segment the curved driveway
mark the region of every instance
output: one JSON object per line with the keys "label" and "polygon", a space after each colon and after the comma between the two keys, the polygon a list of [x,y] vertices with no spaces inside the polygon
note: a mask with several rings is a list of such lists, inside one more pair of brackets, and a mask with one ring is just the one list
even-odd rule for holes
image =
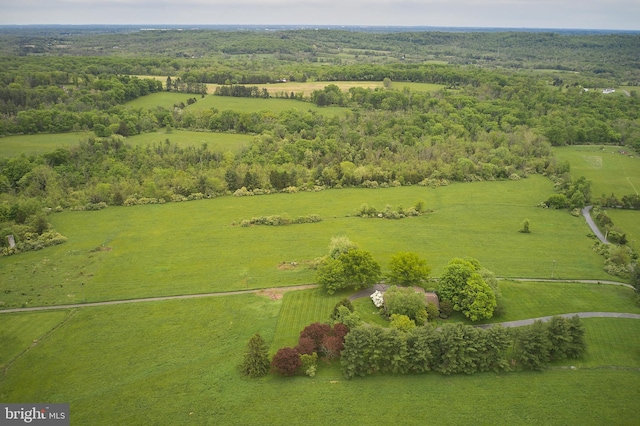
{"label": "curved driveway", "polygon": [[599,229],[596,225],[592,218],[590,214],[590,210],[594,206],[590,205],[585,207],[581,211],[582,214],[593,233],[598,237],[600,241],[606,244],[610,243],[606,239],[606,238]]}
{"label": "curved driveway", "polygon": [[555,315],[507,322],[477,325],[478,328],[488,329],[496,325],[500,325],[507,328],[524,326],[533,324],[536,321],[540,321],[545,322],[556,316],[567,318],[571,318],[576,315],[581,318],[621,318],[640,319],[640,314],[609,312],[581,312],[577,313],[561,314]]}

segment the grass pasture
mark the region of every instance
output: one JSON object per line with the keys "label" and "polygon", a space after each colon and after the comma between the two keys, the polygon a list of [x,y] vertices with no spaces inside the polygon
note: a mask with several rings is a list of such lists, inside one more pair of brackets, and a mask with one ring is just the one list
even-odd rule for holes
{"label": "grass pasture", "polygon": [[[163,143],[167,139],[181,147],[194,146],[200,146],[205,142],[210,150],[216,150],[229,151],[237,153],[250,144],[253,136],[242,134],[189,131],[173,129],[168,134],[164,128],[157,132],[145,133],[124,138],[125,143],[135,146],[156,143]],[[91,132],[79,132],[77,133],[49,134],[9,136],[0,138],[0,158],[10,158],[24,153],[25,155],[40,154],[52,151],[57,148],[75,145],[81,141],[96,136]]]}
{"label": "grass pasture", "polygon": [[620,198],[624,195],[640,193],[640,158],[636,156],[621,154],[623,147],[589,145],[591,146],[570,146],[553,148],[553,152],[560,161],[568,161],[571,166],[571,175],[575,178],[583,175],[592,182],[592,197],[599,197],[604,194],[608,195],[613,193]]}
{"label": "grass pasture", "polygon": [[93,132],[69,132],[71,133],[49,134],[23,135],[7,136],[0,137],[0,158],[11,158],[21,154],[30,155],[40,154],[52,151],[58,148],[65,148],[76,144],[83,140],[93,136]]}
{"label": "grass pasture", "polygon": [[[152,109],[158,106],[169,109],[173,109],[174,105],[183,102],[186,106],[185,111],[200,111],[214,108],[220,111],[225,110],[232,110],[237,112],[248,113],[267,111],[277,113],[288,110],[311,111],[327,116],[335,116],[340,114],[347,109],[340,107],[319,107],[312,103],[289,99],[269,98],[271,99],[233,97],[208,95],[202,99],[199,95],[169,92],[159,92],[140,97],[125,104],[129,108],[143,108]],[[187,99],[196,97],[197,102],[191,105],[187,105]]]}
{"label": "grass pasture", "polygon": [[265,111],[270,111],[274,113],[279,113],[288,110],[310,111],[330,117],[342,114],[347,109],[340,107],[319,107],[312,103],[290,99],[284,99],[272,98],[268,99],[219,96],[210,95],[185,108],[186,111],[197,111],[215,108],[219,110],[232,110],[238,112],[249,113]]}
{"label": "grass pasture", "polygon": [[[275,350],[282,319],[289,316],[288,310],[317,309],[318,317],[328,315],[334,300],[319,302],[320,296],[310,290],[287,293],[282,301],[256,295],[245,295],[83,308],[14,363],[0,380],[0,399],[4,402],[41,401],[70,403],[72,424],[261,424],[290,424],[303,417],[308,424],[386,424],[402,419],[403,424],[423,424],[426,418],[437,418],[440,424],[454,425],[475,421],[485,424],[602,424],[615,417],[617,425],[635,424],[640,413],[638,388],[640,356],[637,351],[640,321],[620,319],[585,319],[589,354],[583,360],[557,364],[578,368],[554,368],[542,373],[533,372],[444,376],[436,374],[397,376],[376,376],[345,381],[336,365],[321,365],[317,377],[244,379],[236,371],[249,337],[259,331]],[[61,311],[56,319],[50,317],[52,313],[0,314],[0,339],[16,343],[22,328],[6,325],[14,323],[33,324],[42,330],[53,327],[68,313]],[[528,300],[545,293],[532,288]],[[572,298],[572,289],[565,288],[564,300]],[[390,395],[395,395],[394,402],[379,406]],[[30,342],[23,339],[18,345],[27,346]]]}
{"label": "grass pasture", "polygon": [[[255,86],[261,89],[266,88],[272,97],[279,93],[303,93],[305,97],[310,96],[314,90],[322,90],[328,85],[332,84],[338,86],[342,92],[347,92],[351,87],[369,89],[384,88],[383,81],[320,81],[290,82],[263,84],[244,84],[250,87]],[[191,94],[181,94],[170,92],[162,92],[168,96],[162,96],[158,93],[148,96],[142,97],[128,103],[128,105],[143,106],[147,108],[152,108],[156,105],[150,103],[152,99],[155,101],[164,100],[163,106],[167,108],[172,107],[175,103],[184,102],[190,97],[195,97],[200,100],[198,96]],[[435,92],[445,87],[444,85],[427,83],[400,82],[392,82],[392,89],[398,90],[402,90],[406,87],[415,92]],[[137,76],[140,78],[150,78],[166,83],[166,77],[158,76]],[[207,84],[208,94],[213,94],[215,90],[219,85],[215,84]],[[443,61],[427,61],[428,63],[443,64],[447,63]]]}
{"label": "grass pasture", "polygon": [[614,227],[621,229],[626,235],[628,241],[628,245],[637,251],[640,250],[640,211],[631,210],[607,209],[607,214],[612,220],[614,224]]}
{"label": "grass pasture", "polygon": [[128,137],[124,140],[131,145],[145,145],[155,143],[163,143],[167,139],[181,147],[194,146],[201,146],[203,143],[207,145],[209,150],[216,151],[230,151],[236,153],[241,151],[251,143],[253,136],[245,134],[206,132],[189,131],[173,129],[167,133],[165,129],[162,129],[157,132],[145,133]]}
{"label": "grass pasture", "polygon": [[69,315],[69,311],[48,311],[50,312],[28,313],[17,315],[4,315],[0,316],[0,334],[2,343],[0,346],[0,370],[4,369],[9,363],[25,351],[33,347],[51,330],[62,323]]}
{"label": "grass pasture", "polygon": [[[452,257],[474,256],[499,276],[516,277],[612,279],[602,269],[603,259],[592,250],[586,222],[565,212],[536,208],[529,200],[546,198],[551,191],[551,183],[542,177],[533,176],[521,181],[467,183],[438,188],[408,187],[380,189],[348,189],[237,198],[227,197],[182,203],[128,207],[114,207],[92,212],[63,212],[51,216],[52,225],[68,239],[67,243],[40,251],[0,258],[0,278],[8,291],[0,295],[1,306],[12,307],[92,301],[213,292],[307,284],[314,282],[314,272],[308,268],[309,261],[325,254],[331,237],[343,234],[373,254],[384,270],[391,256],[399,251],[414,251],[426,259],[436,277]],[[401,220],[367,219],[351,216],[364,203],[383,209],[386,204],[410,206],[421,200],[434,212],[418,217]],[[231,225],[247,218],[285,213],[292,217],[319,214],[323,222],[275,227],[263,226],[243,227]],[[523,218],[530,218],[532,234],[518,233]],[[298,261],[296,268],[281,269],[281,263]]]}
{"label": "grass pasture", "polygon": [[595,368],[607,366],[637,368],[640,363],[640,321],[635,319],[613,318],[587,318],[582,320],[585,327],[585,338],[587,345],[587,352],[583,358],[578,360],[567,360],[557,364],[576,366],[584,368]]}
{"label": "grass pasture", "polygon": [[[613,193],[620,199],[625,195],[640,194],[640,157],[632,155],[619,153],[624,147],[601,146],[568,146],[553,149],[555,154],[561,162],[565,160],[570,162],[572,177],[584,176],[592,182],[592,198],[596,198]],[[607,213],[611,218],[615,226],[625,232],[630,246],[637,250],[640,246],[640,212],[614,209],[607,209]]]}

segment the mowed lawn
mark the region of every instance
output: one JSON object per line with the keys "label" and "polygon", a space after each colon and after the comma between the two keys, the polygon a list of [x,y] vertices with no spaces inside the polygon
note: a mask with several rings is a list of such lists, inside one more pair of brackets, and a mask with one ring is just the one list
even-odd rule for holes
{"label": "mowed lawn", "polygon": [[[254,295],[223,297],[83,308],[15,362],[0,380],[0,399],[4,402],[44,401],[71,403],[71,424],[215,424],[236,425],[259,424],[291,424],[303,419],[306,424],[390,424],[402,419],[403,424],[424,424],[425,419],[437,420],[438,424],[604,424],[614,419],[617,425],[635,424],[640,413],[639,399],[640,361],[637,343],[640,321],[619,319],[585,319],[589,349],[587,357],[544,372],[496,373],[444,376],[435,373],[403,376],[375,376],[345,381],[336,363],[330,366],[321,362],[317,377],[245,379],[237,371],[249,338],[258,331],[271,343],[280,315],[300,304]],[[45,313],[28,314],[0,314],[0,338],[15,342],[19,329],[4,326],[11,322],[29,322],[43,329],[56,325]],[[30,342],[22,341],[19,350]]]}
{"label": "mowed lawn", "polygon": [[[640,314],[640,307],[635,302],[635,294],[633,290],[625,286],[556,282],[523,282],[501,281],[500,286],[502,296],[503,314],[490,319],[473,323],[460,314],[456,314],[449,320],[438,319],[436,323],[455,322],[463,322],[468,324],[489,323],[496,323],[555,315],[585,312],[612,312]],[[313,322],[328,322],[334,306],[341,298],[350,296],[352,292],[332,295],[328,295],[320,289],[286,292],[283,301],[283,306],[278,321],[274,341],[271,348],[273,352],[284,346],[296,346],[301,329]],[[353,302],[355,309],[364,322],[388,327],[390,323],[380,315],[369,297],[358,299]],[[630,335],[640,331],[640,321],[636,320],[638,328],[631,327],[626,333]],[[635,357],[640,364],[640,352],[632,350],[630,356]],[[640,339],[639,335],[625,343],[633,347],[634,342]],[[596,319],[606,321],[610,319]]]}
{"label": "mowed lawn", "polygon": [[[565,212],[534,207],[552,191],[551,182],[538,175],[524,180],[459,184],[433,189],[418,186],[381,189],[348,189],[248,197],[227,197],[182,203],[128,207],[114,207],[92,212],[64,212],[50,216],[53,227],[68,238],[67,243],[40,251],[0,258],[0,278],[6,291],[0,295],[0,303],[5,307],[26,306],[237,290],[315,283],[315,272],[308,267],[311,261],[326,254],[331,236],[346,236],[372,254],[385,270],[391,256],[400,251],[413,251],[424,257],[437,277],[450,258],[472,256],[501,277],[612,279],[603,270],[603,259],[592,250],[593,241],[587,237],[589,230],[583,218],[576,218]],[[420,200],[434,212],[402,220],[364,219],[352,215],[363,203],[382,209],[387,205],[410,207]],[[239,227],[242,219],[283,214],[293,217],[317,214],[323,218],[323,222],[275,227],[267,226]],[[530,219],[532,234],[518,233],[524,218]],[[280,268],[282,262],[298,262],[295,268]]]}

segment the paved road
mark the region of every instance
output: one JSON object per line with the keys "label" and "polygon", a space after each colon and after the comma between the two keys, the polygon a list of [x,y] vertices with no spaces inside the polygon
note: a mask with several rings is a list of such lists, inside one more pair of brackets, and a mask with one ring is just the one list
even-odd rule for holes
{"label": "paved road", "polygon": [[605,237],[596,225],[592,218],[590,214],[590,210],[594,207],[590,205],[583,208],[581,212],[592,231],[603,243],[608,244],[608,242]]}
{"label": "paved road", "polygon": [[[640,314],[639,314],[608,312],[581,312],[577,313],[561,314],[555,316],[558,316],[566,318],[570,318],[577,315],[581,318],[621,318],[640,319]],[[499,323],[478,325],[478,328],[488,329],[496,325],[501,325],[507,328],[524,326],[532,324],[538,320],[544,322],[548,321],[554,316],[541,317],[521,320]]]}

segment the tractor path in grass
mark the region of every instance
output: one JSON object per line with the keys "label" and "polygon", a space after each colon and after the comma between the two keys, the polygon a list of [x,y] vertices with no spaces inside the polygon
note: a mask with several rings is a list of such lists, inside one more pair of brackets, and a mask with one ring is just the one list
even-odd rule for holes
{"label": "tractor path in grass", "polygon": [[183,299],[203,298],[208,297],[218,297],[256,293],[271,293],[278,292],[283,293],[288,291],[310,289],[318,287],[315,283],[309,285],[305,285],[259,289],[243,290],[212,293],[206,293],[182,295],[153,297],[144,298],[106,301],[59,305],[32,307],[5,309],[7,310],[0,310],[0,314],[5,313],[27,312],[36,311],[64,309],[70,309],[86,307],[90,307],[114,305],[133,303],[152,302]]}
{"label": "tractor path in grass", "polygon": [[[270,297],[275,293],[282,293],[290,291],[310,289],[320,287],[316,284],[308,284],[295,286],[245,290],[223,292],[154,297],[94,302],[45,306],[14,308],[0,310],[0,314],[5,313],[11,313],[53,310],[114,305],[132,303],[137,303],[210,297],[221,297],[234,295],[251,294],[264,294]],[[497,278],[502,280],[538,282],[565,282],[593,284],[619,285],[633,288],[631,285],[614,281],[592,280],[559,280],[535,278]],[[350,296],[349,299],[354,300],[358,298],[368,297],[377,290],[384,291],[389,287],[384,284],[376,284],[375,286],[360,291]]]}

